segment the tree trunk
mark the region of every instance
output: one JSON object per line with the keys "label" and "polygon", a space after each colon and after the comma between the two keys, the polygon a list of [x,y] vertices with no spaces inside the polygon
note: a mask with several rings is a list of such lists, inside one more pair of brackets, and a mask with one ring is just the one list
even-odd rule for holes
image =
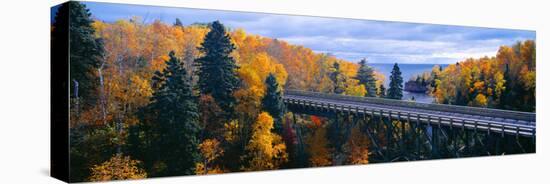
{"label": "tree trunk", "polygon": [[105,65],[105,59],[107,58],[104,58],[104,60],[100,67],[98,69],[98,73],[100,81],[100,102],[101,106],[103,123],[106,124],[107,111],[106,110],[106,96],[105,92],[104,83],[103,69]]}
{"label": "tree trunk", "polygon": [[78,118],[79,116],[80,106],[79,89],[79,82],[76,80],[74,79],[72,80],[74,84],[73,94],[75,99],[75,104],[76,114]]}

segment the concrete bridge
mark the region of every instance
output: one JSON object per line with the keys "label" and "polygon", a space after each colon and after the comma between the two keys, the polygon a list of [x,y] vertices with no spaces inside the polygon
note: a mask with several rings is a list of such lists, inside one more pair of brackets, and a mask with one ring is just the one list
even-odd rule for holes
{"label": "concrete bridge", "polygon": [[531,137],[536,137],[536,114],[534,113],[483,108],[449,105],[420,103],[408,101],[366,97],[360,97],[302,91],[286,90],[283,99],[285,103],[290,110],[305,112],[309,114],[315,114],[329,116],[333,113],[346,113],[389,118],[395,120],[415,121],[424,124],[435,126],[442,126],[454,128],[470,129],[483,132]]}

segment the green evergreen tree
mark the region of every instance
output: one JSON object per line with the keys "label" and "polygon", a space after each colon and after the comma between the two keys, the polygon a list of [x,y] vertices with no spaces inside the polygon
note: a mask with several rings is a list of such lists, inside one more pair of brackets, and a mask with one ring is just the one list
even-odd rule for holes
{"label": "green evergreen tree", "polygon": [[399,67],[397,63],[395,63],[392,70],[390,78],[390,82],[388,91],[387,98],[394,99],[398,99],[398,100],[402,99],[403,93],[402,95],[403,85],[403,80]]}
{"label": "green evergreen tree", "polygon": [[454,104],[452,99],[448,100],[450,101],[445,101],[445,103],[449,103],[449,104],[465,106],[468,104],[468,100],[466,96],[467,94],[465,96],[462,92],[462,90],[457,90],[456,93],[454,100]]}
{"label": "green evergreen tree", "polygon": [[197,72],[198,78],[198,86],[201,94],[210,94],[223,110],[224,109],[231,116],[233,113],[233,108],[235,104],[235,99],[232,93],[239,87],[240,81],[237,75],[236,71],[238,68],[234,59],[230,55],[235,48],[223,25],[219,21],[215,21],[210,26],[210,30],[205,37],[204,41],[199,49],[204,55],[201,57],[196,59],[195,62],[198,68]]}
{"label": "green evergreen tree", "polygon": [[340,67],[338,62],[334,62],[332,69],[332,71],[329,75],[329,78],[332,80],[334,88],[333,87],[333,92],[336,94],[341,94],[345,92],[346,86],[346,81],[347,79],[345,75],[340,71]]}
{"label": "green evergreen tree", "polygon": [[170,59],[167,62],[167,67],[161,72],[157,71],[153,78],[153,82],[158,87],[154,92],[149,105],[140,110],[139,115],[143,122],[140,129],[145,136],[142,142],[149,143],[141,147],[145,150],[143,161],[148,164],[148,173],[152,176],[164,176],[187,175],[194,174],[195,164],[200,159],[200,153],[198,149],[199,140],[198,138],[200,131],[197,99],[193,94],[188,75],[181,62],[172,51],[169,55]]}
{"label": "green evergreen tree", "polygon": [[[439,77],[437,73],[433,71],[431,73],[431,77],[430,86],[432,89],[431,93],[434,94],[437,92],[437,87],[438,89],[437,82],[435,81],[439,80]],[[440,66],[439,65],[439,69],[440,73],[442,71],[442,67]]]}
{"label": "green evergreen tree", "polygon": [[[83,109],[90,109],[97,101],[96,90],[99,84],[99,79],[97,73],[97,69],[102,58],[103,52],[103,46],[101,40],[94,37],[94,30],[90,23],[92,23],[91,16],[85,5],[77,2],[69,1],[59,6],[52,24],[51,39],[51,60],[59,65],[70,68],[68,84],[63,84],[69,87],[71,111],[70,113],[79,117],[79,112]],[[97,164],[110,157],[114,150],[108,144],[109,137],[98,134],[103,128],[92,127],[80,125],[71,128],[68,142],[70,151],[69,160],[71,164],[69,176],[71,182],[78,182],[85,181],[89,175],[89,170],[92,165]],[[63,67],[60,68],[51,68],[52,72],[66,72]],[[57,75],[52,75],[53,79]]]}
{"label": "green evergreen tree", "polygon": [[282,135],[283,129],[282,120],[285,110],[285,106],[283,102],[282,93],[280,89],[279,85],[274,75],[270,73],[266,79],[265,82],[267,90],[265,95],[262,100],[262,106],[263,110],[269,113],[275,120],[274,125],[274,131],[280,135]]}
{"label": "green evergreen tree", "polygon": [[183,27],[183,24],[179,18],[176,18],[174,25],[175,26],[179,27]]}
{"label": "green evergreen tree", "polygon": [[364,85],[367,92],[366,96],[373,97],[375,97],[377,93],[376,83],[376,79],[374,75],[374,70],[370,67],[366,65],[366,59],[362,59],[359,63],[360,67],[357,73],[356,78],[358,81],[359,79],[359,84],[363,84]]}
{"label": "green evergreen tree", "polygon": [[505,81],[505,87],[502,93],[499,104],[499,107],[503,109],[511,109],[510,101],[511,102],[513,102],[515,97],[513,90],[512,82],[509,81],[513,80],[510,73],[510,69],[509,64],[505,64],[504,72],[503,76]]}
{"label": "green evergreen tree", "polygon": [[382,83],[379,87],[378,94],[377,93],[378,97],[385,98],[386,96],[386,89]]}
{"label": "green evergreen tree", "polygon": [[[52,33],[52,44],[57,46],[52,48],[52,62],[60,62],[64,60],[69,56],[70,66],[70,93],[72,98],[83,98],[84,102],[91,103],[95,101],[95,97],[94,92],[99,84],[97,69],[99,66],[104,52],[102,42],[94,37],[95,30],[91,25],[93,21],[89,12],[85,5],[78,2],[70,1],[60,6],[56,15]],[[68,49],[61,46],[68,44]]]}

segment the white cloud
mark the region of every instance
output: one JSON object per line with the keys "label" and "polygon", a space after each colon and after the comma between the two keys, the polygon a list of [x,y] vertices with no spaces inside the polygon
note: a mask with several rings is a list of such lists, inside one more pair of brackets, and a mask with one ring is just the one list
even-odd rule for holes
{"label": "white cloud", "polygon": [[510,45],[519,40],[535,39],[535,33],[531,31],[438,25],[349,19],[324,18],[320,17],[280,15],[270,14],[237,12],[160,7],[94,3],[87,3],[94,16],[103,20],[110,21],[135,15],[152,19],[159,19],[171,24],[176,18],[180,18],[184,23],[207,22],[218,20],[230,28],[243,28],[249,33],[288,41],[293,44],[301,45],[320,52],[331,53],[340,58],[352,61],[357,61],[366,56],[371,62],[392,63],[453,63],[471,57],[494,56],[500,45]]}
{"label": "white cloud", "polygon": [[345,37],[338,37],[315,36],[311,37],[298,37],[280,38],[294,44],[310,46],[317,52],[330,53],[338,57],[353,61],[357,61],[366,56],[371,62],[392,63],[396,62],[401,63],[452,63],[469,58],[477,58],[487,56],[494,56],[500,45],[507,44],[501,40],[465,41],[460,42],[444,41],[426,41],[406,40],[384,39],[360,39]]}

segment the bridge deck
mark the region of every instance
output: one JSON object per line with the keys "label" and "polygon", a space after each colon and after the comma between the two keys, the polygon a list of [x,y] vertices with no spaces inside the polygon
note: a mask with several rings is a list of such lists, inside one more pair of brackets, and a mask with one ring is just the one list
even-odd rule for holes
{"label": "bridge deck", "polygon": [[514,134],[524,136],[534,137],[536,133],[535,113],[531,113],[491,109],[456,106],[432,104],[428,104],[382,99],[377,99],[361,97],[352,97],[340,95],[326,94],[297,91],[287,91],[284,97],[285,104],[307,106],[312,108],[325,109],[329,109],[347,112],[371,114],[378,116],[391,117],[395,119],[411,119],[425,123],[436,125],[466,128],[499,133]]}

